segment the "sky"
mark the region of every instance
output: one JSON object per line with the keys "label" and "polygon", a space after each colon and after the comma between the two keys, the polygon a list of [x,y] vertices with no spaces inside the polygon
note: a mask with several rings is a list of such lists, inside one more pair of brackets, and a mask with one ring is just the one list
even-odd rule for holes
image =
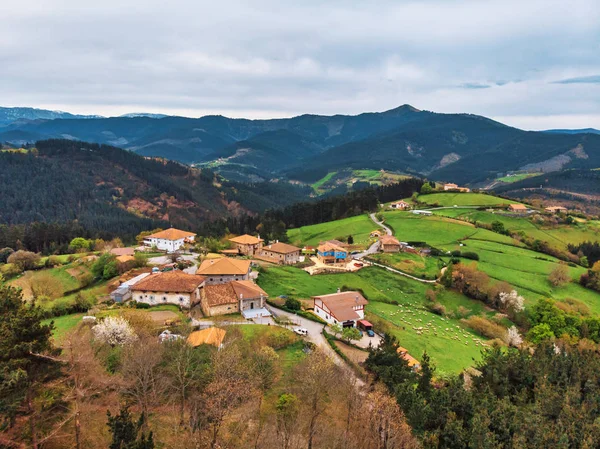
{"label": "sky", "polygon": [[197,117],[208,114],[253,118],[288,117],[305,113],[324,114],[353,114],[391,109],[403,104],[437,112],[465,112],[483,115],[525,129],[600,127],[600,0],[536,0],[354,1],[274,0],[270,1],[90,0],[1,0],[0,5],[0,105],[37,107],[85,114],[116,115],[139,111]]}

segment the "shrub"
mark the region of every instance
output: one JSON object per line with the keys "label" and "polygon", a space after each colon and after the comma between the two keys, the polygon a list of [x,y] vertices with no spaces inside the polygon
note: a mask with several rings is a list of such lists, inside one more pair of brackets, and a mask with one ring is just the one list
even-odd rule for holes
{"label": "shrub", "polygon": [[463,252],[462,255],[463,258],[465,258],[473,260],[479,260],[479,257],[477,253],[473,252]]}
{"label": "shrub", "polygon": [[285,301],[285,307],[289,309],[294,311],[301,310],[301,305],[300,301],[294,298],[288,297]]}
{"label": "shrub", "polygon": [[561,263],[555,267],[549,275],[548,279],[552,286],[557,287],[561,286],[569,282],[571,279],[567,266]]}
{"label": "shrub", "polygon": [[35,253],[22,250],[20,250],[13,253],[7,258],[7,262],[17,265],[22,271],[27,270],[35,269],[39,263],[40,259],[41,259],[39,255]]}
{"label": "shrub", "polygon": [[472,316],[472,317],[461,320],[463,323],[473,330],[481,335],[491,339],[497,338],[505,341],[507,333],[507,330],[502,326],[486,318],[479,316]]}
{"label": "shrub", "polygon": [[428,303],[426,307],[431,312],[441,316],[445,316],[446,314],[446,307],[441,304],[437,302],[432,302],[434,303]]}
{"label": "shrub", "polygon": [[15,251],[12,248],[6,247],[1,249],[0,250],[0,264],[7,263],[7,261],[8,257]]}
{"label": "shrub", "polygon": [[45,263],[45,267],[47,268],[51,268],[56,267],[61,265],[61,261],[60,260],[57,256],[53,255],[46,258]]}

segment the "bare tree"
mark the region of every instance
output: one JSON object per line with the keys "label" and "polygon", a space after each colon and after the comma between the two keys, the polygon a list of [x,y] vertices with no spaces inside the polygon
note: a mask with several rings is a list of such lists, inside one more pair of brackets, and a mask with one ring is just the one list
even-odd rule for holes
{"label": "bare tree", "polygon": [[269,346],[264,346],[252,353],[251,360],[251,367],[253,378],[255,378],[258,391],[258,400],[257,411],[259,420],[255,439],[255,449],[259,448],[259,442],[262,432],[264,424],[264,419],[261,412],[263,399],[264,394],[273,386],[280,374],[277,362],[279,358],[277,354],[273,348]]}
{"label": "bare tree", "polygon": [[292,438],[296,432],[298,415],[299,415],[299,400],[295,395],[283,393],[279,398],[276,405],[276,424],[277,434],[281,443],[281,449],[289,449],[291,444]]}
{"label": "bare tree", "polygon": [[184,340],[179,340],[165,343],[165,364],[164,373],[166,376],[166,382],[169,390],[175,393],[178,399],[179,405],[179,425],[183,425],[185,418],[185,412],[188,399],[193,390],[199,388],[204,379],[205,369],[201,356],[201,352],[196,350]]}
{"label": "bare tree", "polygon": [[160,375],[159,365],[162,359],[162,353],[163,347],[154,340],[148,339],[146,340],[140,340],[126,347],[124,354],[123,375],[128,382],[127,386],[124,388],[123,393],[136,401],[140,408],[144,417],[143,424],[143,430],[147,431],[146,419],[151,406],[155,404],[160,394],[164,389],[163,379]]}
{"label": "bare tree", "polygon": [[365,429],[355,429],[360,432],[354,435],[354,438],[363,438],[368,449],[411,449],[417,447],[416,441],[412,435],[411,430],[405,419],[404,415],[400,409],[395,399],[386,392],[383,386],[378,386],[375,390],[367,396],[362,412],[365,419]]}
{"label": "bare tree", "polygon": [[323,414],[329,398],[329,390],[335,382],[335,367],[332,361],[320,351],[315,351],[306,358],[296,369],[296,380],[298,384],[302,399],[306,408],[306,416],[308,420],[307,443],[307,448],[312,449],[317,429],[318,418]]}

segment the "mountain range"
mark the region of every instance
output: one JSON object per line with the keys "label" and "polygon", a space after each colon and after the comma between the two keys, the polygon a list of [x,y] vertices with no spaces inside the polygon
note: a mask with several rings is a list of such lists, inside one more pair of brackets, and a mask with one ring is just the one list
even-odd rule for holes
{"label": "mountain range", "polygon": [[512,171],[537,171],[548,172],[574,168],[583,169],[600,167],[600,135],[593,130],[537,132],[520,130],[481,116],[466,114],[444,114],[420,110],[408,104],[384,112],[329,116],[305,115],[284,119],[254,120],[209,116],[194,118],[140,114],[108,118],[67,116],[27,118],[22,117],[0,125],[0,141],[18,144],[51,138],[79,140],[119,146],[144,156],[153,156],[209,167],[229,179],[246,181],[267,180],[273,178],[314,182],[330,172],[341,168],[364,169],[381,169],[425,176],[431,179],[468,184],[494,179],[500,174]]}

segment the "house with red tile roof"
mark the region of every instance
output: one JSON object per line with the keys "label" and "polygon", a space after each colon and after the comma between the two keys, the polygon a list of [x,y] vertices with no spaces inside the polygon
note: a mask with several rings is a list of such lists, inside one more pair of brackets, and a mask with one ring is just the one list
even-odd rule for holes
{"label": "house with red tile roof", "polygon": [[330,324],[340,324],[344,327],[355,327],[358,321],[364,319],[364,307],[368,302],[359,291],[350,291],[342,292],[338,289],[337,293],[330,294],[312,297],[314,304],[314,312],[321,318]]}
{"label": "house with red tile roof", "polygon": [[152,234],[145,237],[143,243],[146,248],[155,248],[161,251],[172,252],[178,251],[180,249],[187,243],[193,243],[195,238],[196,234],[189,232],[173,228],[169,228],[169,229]]}
{"label": "house with red tile roof", "polygon": [[201,294],[200,292],[205,283],[205,277],[186,273],[178,270],[173,271],[152,273],[130,287],[133,300],[151,305],[168,304],[174,304],[183,308],[191,308],[200,302]]}

